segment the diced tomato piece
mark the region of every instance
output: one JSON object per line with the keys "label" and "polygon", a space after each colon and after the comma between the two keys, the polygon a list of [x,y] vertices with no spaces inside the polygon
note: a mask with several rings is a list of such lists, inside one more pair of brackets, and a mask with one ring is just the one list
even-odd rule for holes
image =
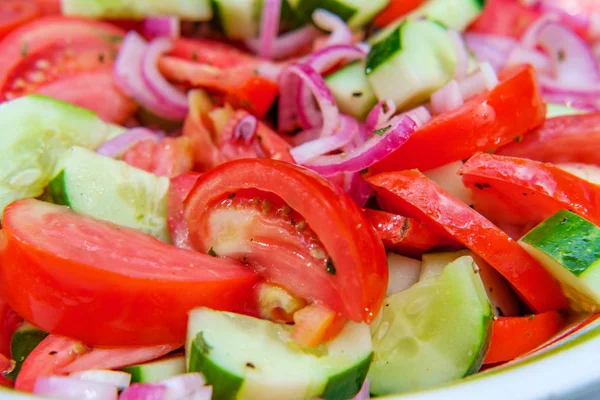
{"label": "diced tomato piece", "polygon": [[69,336],[94,346],[142,346],[169,343],[184,343],[186,331],[187,314],[191,309],[202,306],[235,312],[251,296],[258,277],[242,264],[167,245],[141,232],[79,215],[67,208],[31,199],[14,202],[6,208],[3,219],[2,242],[0,249],[0,289],[10,306],[28,321],[46,331]]}
{"label": "diced tomato piece", "polygon": [[419,257],[425,252],[434,249],[443,249],[447,250],[461,248],[460,244],[451,239],[443,232],[438,229],[430,227],[415,219],[382,211],[370,209],[364,209],[365,215],[372,225],[379,236],[382,240],[386,250],[412,257]]}
{"label": "diced tomato piece", "polygon": [[469,30],[476,32],[499,35],[503,36],[520,37],[534,21],[543,15],[539,11],[526,6],[515,0],[487,0],[484,10],[480,17],[473,23]]}
{"label": "diced tomato piece", "polygon": [[490,348],[484,361],[485,364],[489,364],[509,361],[526,354],[540,346],[549,340],[558,333],[560,329],[564,327],[565,321],[562,315],[559,312],[551,311],[535,315],[520,317],[499,317],[492,323],[492,332]]}
{"label": "diced tomato piece", "polygon": [[379,27],[383,27],[391,23],[404,16],[410,12],[417,8],[425,2],[425,0],[390,0],[387,6],[373,21],[375,25]]}
{"label": "diced tomato piece", "polygon": [[271,80],[258,76],[253,76],[247,80],[233,92],[230,92],[226,98],[228,102],[235,107],[239,107],[244,109],[255,115],[259,118],[263,118],[272,106],[279,93],[279,85]]}
{"label": "diced tomato piece", "polygon": [[199,63],[211,65],[215,67],[228,69],[235,67],[243,67],[249,70],[253,69],[260,64],[261,60],[230,45],[212,40],[198,39],[180,38],[174,41],[173,47],[169,54],[172,56]]}
{"label": "diced tomato piece", "polygon": [[188,137],[178,137],[176,138],[165,138],[159,143],[151,141],[141,141],[126,151],[122,159],[129,164],[136,167],[160,176],[174,177],[188,172],[192,170],[194,165],[194,157],[192,143]]}
{"label": "diced tomato piece", "polygon": [[61,13],[61,1],[59,0],[35,0],[35,1],[41,9],[42,13],[45,15],[60,15]]}
{"label": "diced tomato piece", "polygon": [[501,82],[493,89],[487,93],[477,96],[455,110],[441,114],[419,129],[397,150],[370,168],[374,173],[417,168],[424,171],[456,161],[466,159],[480,151],[487,151],[506,144],[523,135],[544,122],[546,107],[537,84],[533,69],[529,66],[520,66],[506,70],[500,74]]}
{"label": "diced tomato piece", "polygon": [[508,280],[527,303],[537,312],[553,311],[568,308],[568,302],[561,289],[548,272],[514,241],[497,227],[474,210],[447,192],[417,170],[384,173],[367,179],[375,188],[380,204],[387,210],[418,219],[428,224],[432,224],[444,230],[455,240],[461,243],[485,260]]}
{"label": "diced tomato piece", "polygon": [[0,4],[0,39],[19,26],[24,24],[34,19],[40,15],[41,11],[39,6],[34,2],[26,0],[3,0]]}
{"label": "diced tomato piece", "polygon": [[168,217],[168,225],[172,240],[175,246],[182,248],[191,248],[189,241],[189,230],[184,213],[184,201],[196,183],[201,174],[193,172],[183,174],[171,179],[167,203]]}
{"label": "diced tomato piece", "polygon": [[346,320],[328,308],[318,305],[310,305],[294,313],[293,317],[295,325],[292,337],[297,344],[304,347],[315,347],[336,337],[343,328]]}
{"label": "diced tomato piece", "polygon": [[23,321],[23,319],[10,307],[6,301],[0,298],[0,355],[11,357],[10,346],[12,336]]}
{"label": "diced tomato piece", "polygon": [[542,126],[518,140],[500,148],[495,154],[526,158],[545,162],[562,163],[583,163],[600,165],[600,113],[589,113],[591,114],[564,116],[546,120]]}
{"label": "diced tomato piece", "polygon": [[383,245],[361,211],[349,196],[323,178],[303,168],[284,162],[265,159],[243,159],[225,163],[202,175],[186,201],[186,215],[190,231],[190,240],[195,249],[223,257],[232,257],[246,263],[264,276],[266,280],[284,288],[294,296],[325,306],[347,318],[357,321],[371,321],[379,311],[387,286],[387,266]]}
{"label": "diced tomato piece", "polygon": [[[551,164],[525,159],[492,155],[482,153],[471,158],[460,170],[465,185],[472,189],[476,207],[495,220],[506,221],[510,223],[537,224],[562,209],[568,209],[600,226],[600,186],[582,179]],[[509,206],[512,214],[497,213],[496,206],[505,211]]]}

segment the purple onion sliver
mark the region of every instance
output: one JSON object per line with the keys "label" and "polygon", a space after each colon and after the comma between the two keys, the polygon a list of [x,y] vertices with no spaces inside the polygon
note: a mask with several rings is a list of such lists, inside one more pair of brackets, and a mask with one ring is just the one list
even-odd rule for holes
{"label": "purple onion sliver", "polygon": [[166,37],[172,39],[178,38],[180,35],[180,22],[178,18],[174,16],[162,16],[158,17],[149,17],[145,19],[142,24],[142,31],[145,37],[149,38]]}
{"label": "purple onion sliver", "polygon": [[416,124],[416,128],[419,128],[429,122],[432,118],[432,116],[428,109],[424,106],[419,106],[396,116],[390,120],[390,123],[396,124],[404,117],[409,117]]}
{"label": "purple onion sliver", "polygon": [[368,379],[366,379],[361,389],[357,395],[351,400],[369,400],[370,396],[370,384]]}
{"label": "purple onion sliver", "polygon": [[133,384],[123,392],[119,398],[119,400],[164,400],[167,394],[167,387],[162,385],[156,384]]}
{"label": "purple onion sliver", "polygon": [[317,27],[330,32],[330,34],[326,42],[326,46],[340,45],[349,45],[352,41],[352,32],[346,22],[337,15],[329,11],[322,9],[316,9],[312,15],[312,20]]}
{"label": "purple onion sliver", "polygon": [[531,64],[535,68],[537,72],[548,74],[552,73],[553,66],[549,57],[543,53],[537,50],[526,49],[521,46],[516,46],[510,53],[508,57],[507,64],[508,66],[520,64]]}
{"label": "purple onion sliver", "polygon": [[379,126],[388,122],[390,118],[395,114],[396,108],[395,102],[391,99],[386,99],[388,100],[378,102],[371,110],[367,116],[366,121],[366,127],[367,131],[373,131]]}
{"label": "purple onion sliver", "polygon": [[352,198],[359,207],[364,207],[373,193],[373,190],[370,184],[363,180],[359,171],[354,173],[346,173],[345,180],[347,185],[347,189],[345,188],[346,193]]}
{"label": "purple onion sliver", "polygon": [[[281,35],[275,39],[272,45],[271,56],[272,59],[283,59],[294,55],[311,44],[319,35],[319,31],[312,25],[308,25],[301,28]],[[250,39],[245,42],[247,47],[255,53],[259,53],[260,39]]]}
{"label": "purple onion sliver", "polygon": [[250,143],[253,139],[255,135],[257,130],[258,122],[255,116],[249,114],[245,116],[239,120],[234,128],[233,135],[233,140],[242,140],[246,143]]}
{"label": "purple onion sliver", "polygon": [[187,400],[211,400],[213,389],[212,391],[212,386],[207,386],[200,389],[196,390],[185,398]]}
{"label": "purple onion sliver", "polygon": [[368,53],[363,49],[354,45],[335,45],[320,50],[314,53],[308,58],[307,63],[319,73],[322,73],[333,67],[343,61],[349,62],[357,60],[361,60],[365,59]]}
{"label": "purple onion sliver", "polygon": [[331,176],[339,173],[348,172],[358,172],[371,166],[377,162],[383,159],[403,145],[417,128],[415,121],[407,116],[398,119],[394,118],[388,130],[380,135],[374,134],[362,145],[346,153],[333,155],[326,155],[317,157],[305,163],[303,165],[325,176]]}
{"label": "purple onion sliver", "polygon": [[457,60],[456,68],[455,69],[454,78],[459,80],[464,78],[467,75],[469,67],[469,56],[464,39],[460,33],[454,30],[450,29],[448,33],[454,49]]}
{"label": "purple onion sliver", "polygon": [[160,136],[149,129],[141,127],[133,128],[117,136],[101,145],[96,151],[99,154],[107,157],[116,158],[122,157],[124,153],[141,141],[150,140],[157,142],[161,139]]}
{"label": "purple onion sliver", "polygon": [[203,376],[199,373],[187,373],[162,380],[156,383],[167,388],[168,392],[170,398],[179,399],[203,388],[206,382]]}
{"label": "purple onion sliver", "polygon": [[538,44],[538,37],[540,32],[547,24],[555,22],[559,19],[557,15],[551,14],[544,14],[533,23],[529,27],[524,33],[521,38],[521,45],[528,49],[533,49],[537,48]]}
{"label": "purple onion sliver", "polygon": [[258,55],[265,59],[271,59],[272,57],[273,45],[279,30],[279,25],[282,3],[283,0],[264,0],[261,15],[261,22],[259,38],[259,44]]}
{"label": "purple onion sliver", "polygon": [[459,85],[456,80],[453,80],[432,94],[430,102],[431,102],[431,109],[434,114],[439,114],[456,109],[457,108],[464,104],[464,99]]}

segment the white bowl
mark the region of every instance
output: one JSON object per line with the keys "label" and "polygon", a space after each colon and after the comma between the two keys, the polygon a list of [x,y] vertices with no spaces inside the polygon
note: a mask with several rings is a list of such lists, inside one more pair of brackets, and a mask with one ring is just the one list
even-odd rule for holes
{"label": "white bowl", "polygon": [[[383,400],[524,400],[591,400],[600,399],[600,318],[568,336],[526,357],[439,388],[420,392],[379,398]],[[0,390],[0,400],[39,400],[39,397],[8,390]]]}

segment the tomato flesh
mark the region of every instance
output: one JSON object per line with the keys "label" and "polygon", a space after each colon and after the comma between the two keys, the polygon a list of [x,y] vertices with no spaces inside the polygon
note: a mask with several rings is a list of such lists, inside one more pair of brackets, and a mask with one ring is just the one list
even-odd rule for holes
{"label": "tomato flesh", "polygon": [[0,287],[8,303],[29,322],[49,332],[71,336],[91,345],[118,346],[134,346],[184,342],[186,331],[187,311],[199,306],[232,311],[243,304],[258,280],[257,276],[242,265],[231,260],[220,259],[173,247],[140,232],[78,215],[66,208],[34,200],[23,200],[13,203],[6,209],[3,220],[3,243],[0,255]]}
{"label": "tomato flesh", "polygon": [[[476,207],[480,207],[493,218],[503,220],[510,218],[509,222],[515,224],[537,224],[562,209],[568,209],[600,226],[600,186],[577,177],[551,164],[525,159],[485,154],[478,154],[470,159],[460,170],[465,185],[472,189]],[[510,214],[495,212],[495,206],[510,207]]]}
{"label": "tomato flesh", "polygon": [[365,215],[381,238],[386,250],[412,257],[420,257],[423,253],[434,249],[441,250],[448,250],[460,248],[460,245],[447,236],[444,232],[437,231],[417,220],[399,215],[371,209],[364,209]]}
{"label": "tomato flesh", "polygon": [[393,22],[417,8],[425,2],[425,0],[390,0],[388,4],[384,10],[375,18],[373,22],[376,26],[380,27],[384,27],[389,24]]}
{"label": "tomato flesh", "polygon": [[4,355],[0,353],[0,387],[4,387],[13,388],[13,381],[9,379],[5,376],[13,367],[12,363],[10,359]]}
{"label": "tomato flesh", "polygon": [[535,315],[520,317],[499,317],[492,323],[492,332],[490,348],[483,363],[488,364],[509,361],[528,353],[537,348],[549,340],[564,326],[565,322],[563,317],[559,312],[551,311]]}
{"label": "tomato flesh", "polygon": [[3,0],[0,4],[0,39],[14,29],[34,19],[40,15],[41,11],[39,6],[34,2],[23,0]]}
{"label": "tomato flesh", "polygon": [[487,0],[486,5],[483,12],[468,30],[482,33],[499,35],[503,36],[520,37],[529,28],[532,23],[542,15],[539,11],[530,8],[514,0]]}
{"label": "tomato flesh", "polygon": [[591,113],[589,114],[557,117],[546,120],[543,125],[517,142],[510,143],[497,150],[496,154],[501,155],[525,158],[546,162],[559,163],[583,163],[600,165],[600,113]]}
{"label": "tomato flesh", "polygon": [[[186,201],[186,213],[192,246],[200,251],[209,252],[212,245],[215,254],[225,253],[240,258],[276,284],[280,285],[293,295],[327,307],[347,318],[356,321],[371,321],[379,311],[387,286],[387,267],[383,245],[358,207],[347,195],[321,177],[305,169],[288,163],[265,159],[245,159],[228,162],[202,175]],[[256,191],[250,197],[245,190]]]}
{"label": "tomato flesh", "polygon": [[7,302],[0,298],[0,355],[2,355],[10,357],[11,354],[10,347],[12,336],[24,320],[9,306]]}
{"label": "tomato flesh", "polygon": [[171,179],[167,201],[168,219],[168,225],[172,240],[175,246],[182,248],[191,248],[189,241],[189,228],[185,216],[185,212],[183,203],[196,183],[201,174],[193,172],[183,174]]}
{"label": "tomato flesh", "polygon": [[456,161],[466,159],[480,151],[487,151],[504,145],[523,135],[544,121],[546,107],[537,84],[534,71],[530,66],[520,66],[506,70],[500,74],[501,82],[490,92],[477,96],[455,110],[441,114],[419,129],[397,150],[369,169],[375,173],[417,168],[424,171]]}
{"label": "tomato flesh", "polygon": [[547,271],[532,258],[512,239],[489,221],[461,201],[454,197],[417,170],[386,173],[368,178],[368,182],[374,186],[380,202],[385,209],[421,220],[425,223],[442,229],[454,239],[473,251],[498,271],[510,282],[525,301],[537,312],[551,311],[568,308],[568,302],[559,286]]}
{"label": "tomato flesh", "polygon": [[296,312],[293,317],[295,325],[292,337],[296,343],[304,347],[314,347],[326,342],[336,337],[343,328],[345,323],[345,319],[341,317],[334,312],[322,306],[312,304]]}

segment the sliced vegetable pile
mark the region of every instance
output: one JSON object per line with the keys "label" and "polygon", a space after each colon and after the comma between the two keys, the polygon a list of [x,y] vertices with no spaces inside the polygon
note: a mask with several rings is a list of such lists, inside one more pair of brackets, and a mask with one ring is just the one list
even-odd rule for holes
{"label": "sliced vegetable pile", "polygon": [[116,0],[4,0],[0,8],[0,386],[58,399],[135,400],[365,399],[435,387],[523,357],[575,331],[570,322],[600,312],[600,28],[600,8],[591,1],[443,0],[334,0],[322,3],[306,0],[194,0],[129,2]]}

